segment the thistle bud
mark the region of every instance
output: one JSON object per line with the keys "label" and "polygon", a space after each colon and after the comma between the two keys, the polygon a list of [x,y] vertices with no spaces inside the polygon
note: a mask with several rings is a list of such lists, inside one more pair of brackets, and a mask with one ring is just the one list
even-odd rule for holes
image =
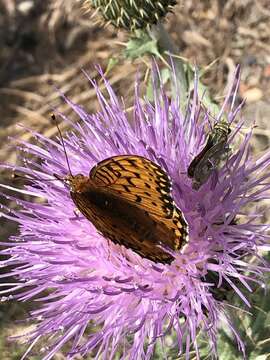
{"label": "thistle bud", "polygon": [[110,23],[119,28],[124,28],[132,31],[138,29],[146,28],[156,23],[161,19],[166,16],[167,13],[171,11],[177,0],[85,0],[85,6],[89,5],[98,10],[105,20],[105,21]]}

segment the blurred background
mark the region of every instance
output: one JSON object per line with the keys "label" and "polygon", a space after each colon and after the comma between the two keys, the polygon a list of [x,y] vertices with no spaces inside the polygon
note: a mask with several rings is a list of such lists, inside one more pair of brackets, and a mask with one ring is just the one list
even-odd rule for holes
{"label": "blurred background", "polygon": [[[112,26],[104,26],[97,17],[93,17],[82,8],[82,3],[70,0],[0,0],[0,162],[18,163],[16,151],[7,140],[9,136],[31,141],[31,134],[20,128],[20,124],[38,131],[49,137],[53,136],[58,132],[50,119],[51,108],[55,107],[76,121],[68,106],[59,97],[56,87],[66,94],[75,102],[84,106],[88,112],[96,111],[98,106],[94,91],[80,69],[85,70],[103,86],[95,68],[96,63],[101,65],[118,96],[124,97],[127,105],[132,104],[133,82],[139,69],[142,83],[151,62],[150,58],[145,56],[133,61],[121,55],[129,35],[125,31],[116,29]],[[202,1],[186,0],[180,2],[166,19],[165,25],[180,50],[179,54],[190,62],[206,69],[209,64],[217,60],[206,72],[203,81],[217,101],[221,101],[237,64],[241,65],[242,72],[239,99],[246,98],[246,105],[243,112],[249,126],[256,118],[255,135],[252,142],[255,155],[269,148],[270,116],[270,0],[220,0]],[[0,303],[0,359],[19,359],[26,347],[19,343],[10,345],[7,339],[10,335],[21,334],[27,330],[28,325],[18,321],[24,319],[33,304],[19,304],[11,303]],[[16,232],[16,225],[0,218],[0,241],[6,241],[8,237]],[[12,181],[10,172],[1,172],[1,182],[8,183]],[[111,71],[108,65],[112,59],[118,59],[114,66]],[[65,359],[60,352],[54,359]],[[28,359],[40,359],[39,355],[33,355]],[[260,359],[254,355],[249,358]],[[260,360],[269,359],[268,355]]]}

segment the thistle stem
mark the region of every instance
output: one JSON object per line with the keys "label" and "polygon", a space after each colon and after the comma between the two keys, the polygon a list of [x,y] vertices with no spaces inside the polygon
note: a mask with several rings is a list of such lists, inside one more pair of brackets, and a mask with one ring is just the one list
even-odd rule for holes
{"label": "thistle stem", "polygon": [[[170,63],[172,63],[175,71],[178,89],[182,95],[180,101],[181,108],[184,110],[186,102],[188,95],[189,87],[188,80],[183,61],[179,58],[165,54],[166,60]],[[150,36],[154,39],[158,41],[159,46],[162,53],[166,52],[171,54],[175,54],[179,53],[179,50],[166,30],[161,22],[159,22],[155,25],[152,25],[149,31]]]}

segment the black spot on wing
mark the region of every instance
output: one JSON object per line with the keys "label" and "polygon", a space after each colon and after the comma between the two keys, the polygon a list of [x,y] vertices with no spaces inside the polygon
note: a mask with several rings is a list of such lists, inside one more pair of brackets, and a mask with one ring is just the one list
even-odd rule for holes
{"label": "black spot on wing", "polygon": [[121,163],[121,162],[112,158],[112,160],[111,160],[113,164],[119,167],[122,171],[127,170],[125,168]]}
{"label": "black spot on wing", "polygon": [[122,185],[122,186],[126,192],[130,193],[131,191],[127,185]]}
{"label": "black spot on wing", "polygon": [[102,168],[101,170],[100,168],[96,174],[96,177],[101,180],[107,180],[107,182],[111,183],[114,179],[112,174],[113,173],[108,170],[109,169]]}
{"label": "black spot on wing", "polygon": [[137,160],[133,159],[126,159],[126,160],[132,167],[137,168],[138,168],[138,165]]}
{"label": "black spot on wing", "polygon": [[127,176],[126,179],[129,184],[133,186],[137,186],[132,182],[133,178],[134,177],[129,176]]}
{"label": "black spot on wing", "polygon": [[100,171],[108,171],[108,170],[117,177],[120,177],[121,175],[121,174],[118,170],[114,169],[111,165],[108,164],[105,168],[105,166],[100,169]]}
{"label": "black spot on wing", "polygon": [[133,172],[132,171],[133,175],[137,178],[140,178],[141,177],[140,174],[141,173]]}

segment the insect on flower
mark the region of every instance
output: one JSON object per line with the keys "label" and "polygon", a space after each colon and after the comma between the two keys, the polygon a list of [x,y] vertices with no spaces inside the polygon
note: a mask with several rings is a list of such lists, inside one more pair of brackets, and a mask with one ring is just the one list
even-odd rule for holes
{"label": "insect on flower", "polygon": [[[89,176],[78,174],[73,176],[68,163],[69,175],[64,178],[64,182],[69,188],[71,198],[78,209],[96,228],[105,238],[131,249],[143,257],[159,263],[171,263],[174,258],[170,252],[180,250],[187,241],[188,233],[188,227],[182,212],[174,203],[171,193],[171,180],[164,170],[158,165],[143,157],[134,155],[113,156],[98,163],[90,171]],[[65,148],[59,127],[57,125],[63,147]],[[63,181],[59,176],[55,175],[58,179]],[[67,164],[68,159],[66,154]]]}
{"label": "insect on flower", "polygon": [[[3,201],[0,211],[1,216],[19,225],[18,233],[2,243],[0,267],[7,272],[0,277],[15,280],[0,287],[1,301],[7,301],[10,295],[19,301],[35,300],[41,305],[31,311],[29,320],[35,324],[27,334],[27,340],[32,343],[23,358],[28,357],[33,346],[43,337],[45,344],[43,358],[49,360],[62,348],[67,359],[92,356],[96,358],[146,360],[156,357],[155,349],[165,348],[159,355],[163,358],[178,357],[193,358],[193,349],[197,358],[206,356],[205,349],[200,346],[206,340],[211,357],[217,357],[217,338],[220,327],[235,335],[238,347],[245,357],[244,345],[231,321],[229,293],[240,296],[244,307],[252,305],[246,290],[253,290],[253,284],[263,284],[262,274],[269,272],[269,267],[262,257],[262,250],[269,247],[269,224],[261,224],[256,206],[269,197],[269,180],[270,152],[254,159],[251,155],[250,147],[251,131],[247,134],[237,150],[226,154],[226,148],[241,129],[242,121],[238,123],[240,107],[235,108],[236,93],[240,78],[238,72],[205,143],[201,143],[207,121],[212,122],[209,111],[203,108],[196,83],[194,84],[193,111],[180,112],[179,97],[173,100],[157,87],[153,87],[155,102],[142,101],[137,83],[134,100],[134,111],[130,117],[106,79],[107,96],[103,96],[95,81],[92,81],[100,104],[98,112],[89,114],[79,105],[64,97],[64,99],[80,118],[80,123],[73,123],[65,138],[51,139],[33,131],[35,144],[18,140],[17,147],[22,152],[23,164],[19,166],[8,164],[2,166],[25,176],[30,181],[22,187],[0,184]],[[183,175],[192,152],[198,154],[207,144],[207,148],[192,168],[196,177],[190,179]],[[204,181],[197,169],[203,169],[208,180],[203,186],[205,191],[191,191],[192,180]],[[216,186],[212,186],[213,166],[222,173]],[[222,130],[220,119],[227,117],[233,130],[231,139],[227,123]],[[17,202],[18,210],[5,205],[5,199]],[[74,220],[74,207],[78,207],[83,214]],[[223,154],[227,155],[226,165],[220,170]],[[187,229],[189,240],[188,246],[182,247],[187,239]],[[167,340],[176,344],[172,349]],[[106,246],[106,237],[110,247]]]}
{"label": "insect on flower", "polygon": [[228,147],[227,143],[229,134],[231,130],[227,121],[226,120],[222,120],[215,124],[213,130],[209,134],[206,144],[200,153],[193,159],[188,168],[187,173],[190,178],[192,178],[192,185],[193,189],[198,190],[209,178],[213,172],[218,166],[220,162],[228,152]]}

